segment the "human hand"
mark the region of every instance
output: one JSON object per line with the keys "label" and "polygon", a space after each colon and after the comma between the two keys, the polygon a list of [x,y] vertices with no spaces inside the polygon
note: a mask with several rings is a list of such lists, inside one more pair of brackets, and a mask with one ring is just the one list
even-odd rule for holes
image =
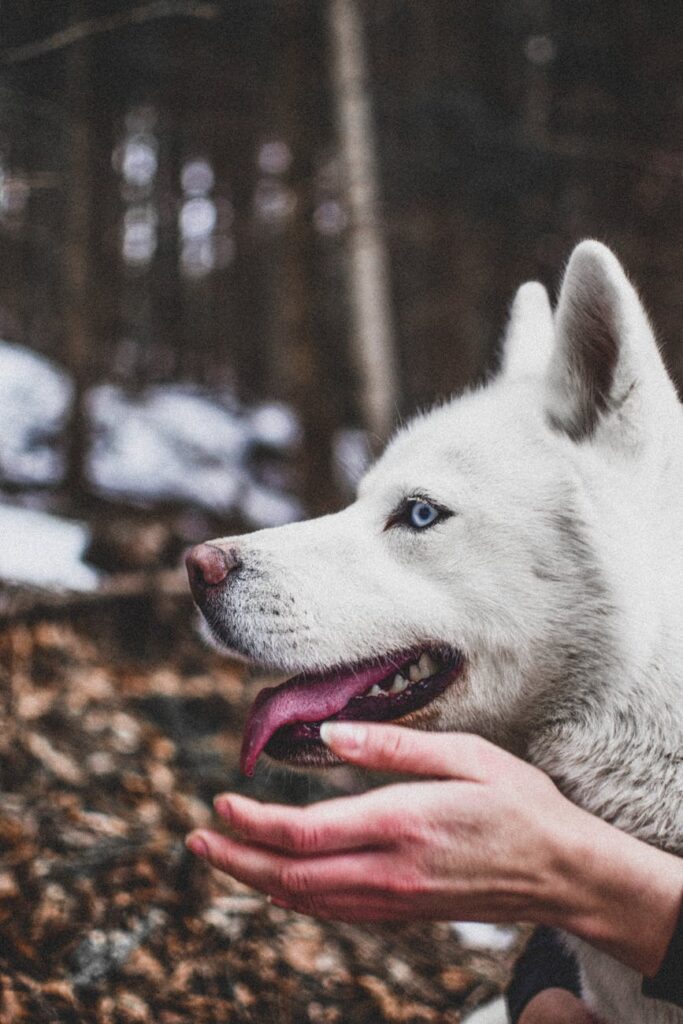
{"label": "human hand", "polygon": [[571,993],[561,988],[548,988],[537,994],[525,1007],[518,1020],[518,1024],[601,1024],[600,1020],[593,1014],[583,1002]]}
{"label": "human hand", "polygon": [[316,916],[357,921],[435,919],[475,919],[481,921],[548,920],[570,884],[562,865],[563,838],[575,828],[577,817],[585,814],[568,802],[542,772],[478,737],[464,734],[423,733],[391,725],[337,723],[325,726],[325,738],[332,750],[345,760],[374,769],[407,772],[430,777],[429,781],[399,783],[358,796],[339,798],[303,808],[265,804],[228,793],[215,799],[216,810],[237,832],[237,840],[203,829],[188,837],[189,847],[216,867],[271,896],[274,903]]}

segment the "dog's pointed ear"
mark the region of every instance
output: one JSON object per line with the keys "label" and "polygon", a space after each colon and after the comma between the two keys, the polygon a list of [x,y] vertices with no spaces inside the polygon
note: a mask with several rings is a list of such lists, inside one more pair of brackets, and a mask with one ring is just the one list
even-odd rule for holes
{"label": "dog's pointed ear", "polygon": [[526,376],[541,376],[545,373],[553,343],[553,317],[548,295],[543,285],[538,282],[527,282],[519,288],[512,303],[508,325],[503,344],[501,371],[504,376],[511,379]]}
{"label": "dog's pointed ear", "polygon": [[576,440],[588,438],[617,419],[623,438],[632,437],[647,394],[675,396],[673,386],[662,363],[647,316],[634,289],[613,252],[597,241],[584,241],[576,247],[569,261],[562,284],[555,319],[555,346],[547,379],[547,414],[552,425]]}

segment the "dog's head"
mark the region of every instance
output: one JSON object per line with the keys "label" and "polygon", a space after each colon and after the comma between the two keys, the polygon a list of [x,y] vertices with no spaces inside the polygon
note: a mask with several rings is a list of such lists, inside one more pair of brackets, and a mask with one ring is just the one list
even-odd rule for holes
{"label": "dog's head", "polygon": [[647,610],[652,571],[649,531],[670,472],[671,442],[679,431],[680,409],[639,300],[614,256],[598,242],[584,242],[574,251],[564,278],[555,317],[540,284],[523,285],[513,305],[500,374],[491,383],[421,417],[402,429],[361,483],[356,501],[342,512],[319,519],[202,544],[187,556],[192,592],[214,638],[232,653],[293,679],[259,693],[246,728],[242,767],[250,773],[261,751],[294,764],[332,763],[318,736],[323,719],[395,720],[421,729],[467,728],[519,750],[533,723],[579,712],[608,675],[613,678],[647,656],[655,627]]}

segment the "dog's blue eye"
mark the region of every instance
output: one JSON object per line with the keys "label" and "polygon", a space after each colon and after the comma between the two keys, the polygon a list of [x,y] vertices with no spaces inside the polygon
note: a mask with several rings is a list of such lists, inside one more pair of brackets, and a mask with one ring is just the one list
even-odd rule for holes
{"label": "dog's blue eye", "polygon": [[416,529],[422,529],[431,525],[438,519],[440,515],[439,511],[426,501],[420,500],[416,500],[408,503],[407,509],[409,525]]}
{"label": "dog's blue eye", "polygon": [[422,531],[443,520],[447,519],[455,513],[447,508],[423,497],[404,498],[387,520],[384,527],[385,530],[396,528],[408,528],[414,531]]}

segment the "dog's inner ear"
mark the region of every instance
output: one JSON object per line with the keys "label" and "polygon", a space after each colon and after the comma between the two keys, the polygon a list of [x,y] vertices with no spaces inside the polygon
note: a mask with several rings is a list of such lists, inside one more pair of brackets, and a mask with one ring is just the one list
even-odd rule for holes
{"label": "dog's inner ear", "polygon": [[634,358],[637,344],[651,347],[654,356],[655,346],[645,314],[635,292],[614,255],[599,242],[583,242],[574,250],[563,280],[556,315],[556,345],[548,377],[547,411],[550,423],[577,441],[591,436],[602,419],[622,405],[635,385],[640,359]]}

